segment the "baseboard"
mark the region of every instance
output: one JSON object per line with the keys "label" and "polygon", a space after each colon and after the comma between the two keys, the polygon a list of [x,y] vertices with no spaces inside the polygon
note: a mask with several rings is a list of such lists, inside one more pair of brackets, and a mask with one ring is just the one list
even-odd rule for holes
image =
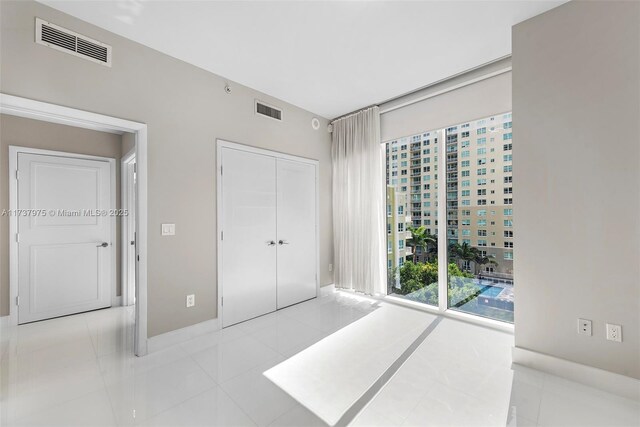
{"label": "baseboard", "polygon": [[0,317],[0,328],[4,329],[10,325],[10,316],[4,316]]}
{"label": "baseboard", "polygon": [[152,353],[180,343],[204,334],[215,331],[220,329],[218,320],[217,318],[172,331],[152,337],[147,340],[147,353]]}
{"label": "baseboard", "polygon": [[593,387],[611,393],[627,398],[640,401],[640,380],[604,370],[574,362],[542,353],[519,347],[513,347],[513,363],[535,369]]}
{"label": "baseboard", "polygon": [[332,283],[328,284],[320,285],[318,296],[321,296],[329,294],[334,292],[335,290],[335,285]]}
{"label": "baseboard", "polygon": [[116,297],[112,297],[112,307],[117,307],[122,306],[123,298],[122,296],[114,296]]}

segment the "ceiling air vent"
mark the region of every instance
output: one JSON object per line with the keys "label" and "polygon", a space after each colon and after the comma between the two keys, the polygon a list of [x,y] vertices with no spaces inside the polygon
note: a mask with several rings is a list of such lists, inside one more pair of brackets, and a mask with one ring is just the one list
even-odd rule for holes
{"label": "ceiling air vent", "polygon": [[35,36],[36,43],[40,44],[107,66],[111,67],[111,59],[112,47],[108,45],[43,20],[36,17]]}
{"label": "ceiling air vent", "polygon": [[282,110],[264,103],[256,100],[256,113],[276,120],[281,121],[282,119]]}

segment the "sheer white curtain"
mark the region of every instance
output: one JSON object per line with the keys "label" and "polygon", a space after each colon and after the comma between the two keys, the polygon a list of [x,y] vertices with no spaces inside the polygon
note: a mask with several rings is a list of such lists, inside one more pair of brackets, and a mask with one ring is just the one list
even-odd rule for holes
{"label": "sheer white curtain", "polygon": [[385,225],[385,190],[383,174],[383,150],[380,140],[380,121],[379,108],[375,106],[333,122],[332,147],[333,181],[333,218],[334,228],[335,282],[336,287],[350,289],[372,295],[383,294],[386,288]]}

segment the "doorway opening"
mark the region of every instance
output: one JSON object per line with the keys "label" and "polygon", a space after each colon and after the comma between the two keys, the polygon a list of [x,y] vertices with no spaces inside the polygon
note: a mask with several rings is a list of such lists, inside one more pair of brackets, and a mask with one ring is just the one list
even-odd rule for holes
{"label": "doorway opening", "polygon": [[[136,219],[136,164],[135,145],[131,150],[123,155],[121,162],[121,193],[122,199],[121,204],[122,208],[127,214],[123,218],[121,223],[122,237],[122,299],[123,306],[130,306],[135,304],[136,260],[136,233],[135,229]],[[123,144],[125,140],[126,136],[123,136]]]}
{"label": "doorway opening", "polygon": [[[12,147],[9,159],[9,211],[19,211],[19,202],[24,200],[30,211],[38,212],[47,204],[54,204],[55,215],[35,217],[30,215],[25,221],[15,216],[9,217],[9,300],[8,324],[12,326],[31,321],[40,320],[111,306],[135,304],[133,349],[137,357],[147,354],[147,178],[147,128],[145,124],[8,95],[0,94],[0,114],[41,123],[63,125],[71,129],[81,129],[119,135],[127,149],[121,149],[117,156],[103,156],[81,155],[87,148],[81,140],[72,148],[44,150],[40,147]],[[29,260],[38,264],[38,269],[28,271],[19,262],[20,245],[23,241],[22,230],[34,231],[31,237],[43,238],[48,248],[38,247],[41,256]],[[122,190],[127,193],[126,202],[134,214],[132,220],[123,214],[121,195],[115,195],[121,176],[120,169],[123,151],[128,155],[127,168],[135,163],[133,180]],[[29,175],[26,180],[38,181],[40,197],[20,198],[19,185],[22,165],[28,169]],[[55,235],[55,226],[77,226],[77,235],[81,235],[82,227],[93,230],[77,242]],[[62,288],[40,286],[49,293],[40,292],[40,300],[23,301],[20,291],[34,284],[63,284]],[[35,311],[42,311],[41,318],[22,316],[21,306],[35,303]],[[82,304],[92,299],[100,301],[85,306],[65,305],[66,297],[76,298]],[[58,303],[59,312],[47,307],[52,301]],[[24,286],[19,285],[26,277],[29,282]],[[118,263],[122,271],[119,275],[115,270]],[[67,286],[71,280],[76,280],[75,286]],[[121,225],[128,230],[116,232]],[[121,290],[113,284],[120,282]],[[117,252],[127,253],[126,258]],[[73,187],[73,191],[62,190]],[[121,280],[126,275],[127,281]]]}

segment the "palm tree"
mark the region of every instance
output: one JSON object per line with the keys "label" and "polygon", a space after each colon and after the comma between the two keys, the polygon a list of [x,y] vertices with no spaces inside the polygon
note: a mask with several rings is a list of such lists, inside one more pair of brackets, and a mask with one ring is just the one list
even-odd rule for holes
{"label": "palm tree", "polygon": [[438,238],[436,234],[430,236],[431,240],[431,241],[427,243],[427,247],[426,250],[427,254],[427,258],[430,262],[433,258],[437,257],[438,247]]}
{"label": "palm tree", "polygon": [[478,252],[478,256],[473,260],[476,268],[476,276],[478,276],[480,271],[480,267],[487,264],[498,266],[498,262],[496,260],[494,255],[485,256]]}
{"label": "palm tree", "polygon": [[413,248],[413,262],[417,264],[417,248],[421,248],[424,252],[429,245],[437,244],[437,240],[431,235],[427,233],[425,226],[421,226],[416,228],[408,224],[407,229],[411,234],[410,242],[406,243]]}
{"label": "palm tree", "polygon": [[[452,244],[449,248],[449,252],[450,256],[458,261],[463,260],[461,261],[475,262],[477,258],[481,255],[477,248],[471,247],[467,242],[461,244],[457,243]],[[460,264],[457,265],[462,268]]]}

